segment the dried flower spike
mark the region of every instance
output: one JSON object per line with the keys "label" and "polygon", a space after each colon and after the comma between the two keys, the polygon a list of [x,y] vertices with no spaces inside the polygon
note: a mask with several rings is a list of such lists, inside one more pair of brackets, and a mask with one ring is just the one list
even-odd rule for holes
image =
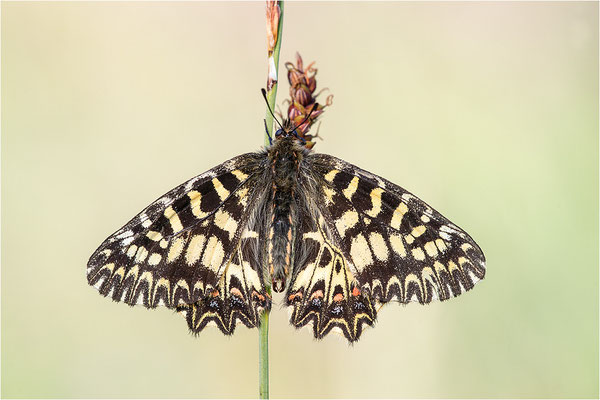
{"label": "dried flower spike", "polygon": [[333,95],[329,95],[324,104],[317,104],[316,98],[319,94],[314,94],[317,85],[316,78],[317,69],[313,67],[314,62],[304,68],[302,57],[297,52],[295,66],[291,61],[285,64],[288,71],[288,80],[290,84],[290,97],[287,117],[293,127],[300,124],[296,130],[299,136],[306,140],[306,147],[310,149],[315,145],[314,139],[318,135],[307,134],[313,124],[326,107],[332,104]]}

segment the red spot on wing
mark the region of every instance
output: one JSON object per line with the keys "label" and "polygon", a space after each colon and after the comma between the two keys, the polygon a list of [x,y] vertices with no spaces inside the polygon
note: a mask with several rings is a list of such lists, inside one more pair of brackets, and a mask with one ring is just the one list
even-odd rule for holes
{"label": "red spot on wing", "polygon": [[255,290],[254,290],[252,294],[253,298],[255,298],[262,302],[265,300],[265,297],[259,293]]}
{"label": "red spot on wing", "polygon": [[315,298],[323,298],[324,295],[322,290],[316,290],[311,296],[309,300],[311,300]]}
{"label": "red spot on wing", "polygon": [[244,297],[241,291],[238,289],[234,287],[233,286],[230,290],[230,293],[235,296],[239,297],[243,299]]}
{"label": "red spot on wing", "polygon": [[293,294],[292,294],[288,297],[288,301],[291,302],[296,298],[299,298],[297,299],[301,300],[303,296],[302,292],[298,292]]}

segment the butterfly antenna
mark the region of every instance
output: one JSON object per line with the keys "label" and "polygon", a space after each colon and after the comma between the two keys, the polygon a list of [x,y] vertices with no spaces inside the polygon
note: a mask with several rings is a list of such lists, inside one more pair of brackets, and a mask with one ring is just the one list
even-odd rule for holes
{"label": "butterfly antenna", "polygon": [[[264,88],[261,88],[261,91],[264,99],[267,105],[267,107],[270,113],[282,130],[284,130],[283,126],[275,116],[270,106],[267,98],[266,91]],[[266,125],[266,120],[265,122],[265,127]]]}
{"label": "butterfly antenna", "polygon": [[309,113],[305,119],[300,123],[294,127],[293,132],[299,127],[307,121],[308,121],[313,112],[317,109],[319,105],[318,103],[314,103],[314,106]]}

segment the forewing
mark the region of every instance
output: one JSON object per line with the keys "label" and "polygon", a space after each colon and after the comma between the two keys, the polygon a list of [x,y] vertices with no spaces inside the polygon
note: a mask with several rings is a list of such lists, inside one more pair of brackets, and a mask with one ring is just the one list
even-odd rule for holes
{"label": "forewing", "polygon": [[469,235],[418,198],[395,184],[334,157],[320,154],[311,156],[313,170],[318,175],[315,179],[320,187],[319,194],[321,201],[317,203],[331,232],[334,242],[348,260],[350,270],[362,288],[368,290],[375,301],[381,303],[397,300],[403,303],[414,301],[424,304],[436,299],[445,300],[472,289],[475,283],[485,277],[485,258],[480,248]]}
{"label": "forewing", "polygon": [[[209,297],[225,296],[224,291],[232,288],[223,279],[236,254],[243,250],[242,234],[245,229],[252,197],[260,187],[252,181],[259,162],[257,154],[249,153],[230,160],[198,176],[175,188],[151,204],[124,226],[104,241],[89,260],[87,272],[89,284],[97,288],[101,294],[131,305],[138,304],[151,308],[162,305],[172,308],[203,303]],[[261,295],[265,291],[262,282],[254,279],[252,289]],[[243,302],[249,302],[251,297],[245,296]]]}

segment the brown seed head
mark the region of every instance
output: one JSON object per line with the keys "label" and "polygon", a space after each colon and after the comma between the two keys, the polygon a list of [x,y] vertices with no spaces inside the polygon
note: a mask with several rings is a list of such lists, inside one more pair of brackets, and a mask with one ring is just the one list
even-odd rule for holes
{"label": "brown seed head", "polygon": [[[306,140],[306,147],[310,149],[316,144],[313,140],[318,135],[309,135],[308,131],[319,115],[321,115],[326,107],[332,104],[333,95],[329,95],[326,99],[324,104],[317,104],[316,98],[319,94],[314,94],[317,85],[316,78],[317,69],[313,67],[314,63],[310,63],[305,69],[301,55],[297,53],[295,66],[291,61],[285,64],[288,71],[288,80],[290,84],[290,97],[287,117],[293,127],[301,123],[296,130],[299,135]],[[310,118],[306,118],[310,115]]]}

